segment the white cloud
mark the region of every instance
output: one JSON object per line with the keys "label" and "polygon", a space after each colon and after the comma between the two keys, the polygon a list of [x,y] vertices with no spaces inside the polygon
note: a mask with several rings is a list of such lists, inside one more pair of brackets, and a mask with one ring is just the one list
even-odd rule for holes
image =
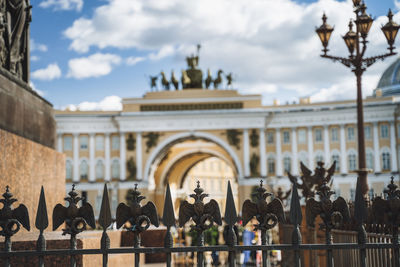
{"label": "white cloud", "polygon": [[30,58],[31,61],[36,62],[34,61],[39,61],[40,59],[40,57],[33,55],[31,55]]}
{"label": "white cloud", "polygon": [[45,8],[53,8],[53,10],[72,10],[81,11],[83,6],[83,0],[43,0],[39,5],[40,7]]}
{"label": "white cloud", "polygon": [[48,48],[46,45],[37,43],[31,38],[30,41],[30,49],[32,53],[34,51],[47,52]]}
{"label": "white cloud", "polygon": [[145,60],[145,58],[143,57],[128,57],[125,61],[127,65],[133,66],[134,65],[135,65],[140,62]]}
{"label": "white cloud", "polygon": [[85,111],[118,111],[122,110],[122,107],[121,98],[117,96],[108,96],[99,102],[88,102],[86,101],[81,103],[77,105],[71,104],[63,108],[65,110],[69,110],[74,111],[78,110]]}
{"label": "white cloud", "polygon": [[[347,32],[349,19],[354,17],[352,1],[324,0],[306,4],[291,0],[266,1],[226,0],[215,1],[211,0],[194,1],[180,0],[110,0],[105,4],[95,9],[92,17],[83,17],[76,20],[63,34],[71,40],[70,49],[80,53],[88,52],[92,47],[125,49],[130,48],[148,52],[147,59],[156,60],[175,55],[184,64],[184,56],[195,51],[195,44],[201,42],[200,66],[205,70],[209,67],[214,73],[220,68],[227,72],[233,72],[237,77],[234,87],[239,84],[242,92],[255,92],[268,93],[291,100],[295,95],[315,95],[313,99],[319,99],[316,94],[322,88],[341,88],[345,91],[355,90],[355,78],[350,70],[341,65],[319,57],[322,46],[315,32],[315,27],[321,25],[321,16],[325,10],[329,24],[336,26],[329,47],[334,55],[347,56],[348,52],[341,36]],[[385,14],[376,14],[377,18],[371,30],[367,56],[386,52],[386,41],[380,30],[380,24],[386,22]],[[365,94],[377,85],[373,78],[382,73],[387,64],[378,63],[364,74],[363,79],[374,81],[374,84],[365,84]],[[333,93],[330,100],[342,97]],[[394,18],[400,20],[400,12]],[[294,92],[285,95],[281,92]]]}
{"label": "white cloud", "polygon": [[42,90],[37,89],[35,85],[31,80],[29,83],[29,84],[33,91],[34,91],[39,95],[43,97],[45,94]]}
{"label": "white cloud", "polygon": [[77,58],[69,60],[68,65],[69,65],[69,69],[67,77],[71,77],[77,79],[82,79],[92,77],[98,77],[108,75],[112,70],[115,65],[119,65],[122,59],[118,56],[113,54],[107,54],[97,53],[86,57]]}
{"label": "white cloud", "polygon": [[31,73],[32,78],[40,80],[49,81],[56,79],[61,77],[61,71],[57,63],[51,63],[53,64],[49,64],[46,68],[42,69],[39,69]]}

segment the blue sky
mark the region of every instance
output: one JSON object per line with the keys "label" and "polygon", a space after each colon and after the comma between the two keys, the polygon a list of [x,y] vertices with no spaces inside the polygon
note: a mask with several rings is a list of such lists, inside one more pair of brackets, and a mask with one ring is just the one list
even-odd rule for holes
{"label": "blue sky", "polygon": [[[180,78],[180,71],[186,67],[185,56],[195,52],[196,43],[201,43],[200,66],[205,73],[209,67],[214,75],[221,68],[227,73],[232,72],[235,78],[234,87],[242,93],[262,94],[264,103],[269,104],[276,98],[282,103],[296,101],[299,97],[310,96],[313,101],[355,98],[355,80],[351,72],[343,66],[328,61],[319,57],[321,46],[314,32],[315,26],[319,26],[322,12],[326,12],[330,24],[336,26],[330,45],[331,51],[336,54],[346,56],[346,48],[341,37],[347,30],[348,19],[352,17],[351,1],[321,0],[317,1],[301,0],[256,0],[252,1],[240,0],[203,0],[199,1],[171,0],[31,0],[33,17],[31,25],[31,70],[33,87],[58,108],[64,108],[71,104],[81,109],[117,109],[119,97],[140,97],[149,90],[148,76],[157,74],[163,71],[169,76],[172,69]],[[376,20],[370,34],[370,54],[385,53],[386,42],[378,26],[386,22],[385,16],[390,7],[396,12],[395,20],[400,23],[400,15],[393,0],[367,0],[368,11]],[[364,75],[364,94],[369,95],[375,87],[381,73],[395,58],[390,58],[383,63],[379,62]]]}

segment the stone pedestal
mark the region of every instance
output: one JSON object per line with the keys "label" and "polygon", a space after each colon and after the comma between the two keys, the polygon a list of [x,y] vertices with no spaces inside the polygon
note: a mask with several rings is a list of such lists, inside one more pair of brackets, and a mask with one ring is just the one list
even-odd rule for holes
{"label": "stone pedestal", "polygon": [[[0,196],[5,190],[6,185],[10,186],[10,191],[18,201],[12,206],[15,208],[21,203],[25,204],[28,208],[30,219],[31,231],[37,231],[34,226],[41,187],[43,184],[45,192],[49,222],[49,226],[48,231],[52,226],[52,210],[57,203],[64,203],[65,191],[65,156],[50,148],[14,134],[0,129]],[[24,233],[21,227],[20,234]]]}
{"label": "stone pedestal", "polygon": [[23,81],[13,76],[8,72],[0,68],[0,128],[48,147],[55,148],[55,135],[56,125],[53,113],[53,108],[51,104],[34,91]]}

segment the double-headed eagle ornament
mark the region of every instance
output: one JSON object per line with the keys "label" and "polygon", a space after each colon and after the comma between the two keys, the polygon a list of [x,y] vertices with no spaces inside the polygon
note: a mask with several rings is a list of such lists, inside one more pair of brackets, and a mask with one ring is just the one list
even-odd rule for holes
{"label": "double-headed eagle ornament", "polygon": [[197,184],[197,188],[194,189],[195,194],[190,194],[190,197],[194,199],[194,204],[190,204],[187,200],[181,202],[179,212],[179,226],[182,227],[192,218],[196,225],[191,228],[199,232],[202,232],[212,226],[215,221],[218,225],[222,225],[222,220],[220,211],[218,203],[212,198],[207,204],[204,204],[203,199],[209,195],[204,193],[204,189],[200,188],[200,183],[198,180]]}
{"label": "double-headed eagle ornament", "polygon": [[69,234],[74,236],[82,231],[86,230],[87,223],[91,228],[95,229],[96,227],[95,219],[93,209],[91,205],[87,202],[80,207],[77,203],[85,198],[79,197],[75,190],[75,185],[72,185],[72,189],[64,200],[69,201],[69,207],[64,207],[63,205],[59,204],[56,205],[53,211],[53,231],[57,229],[61,224],[66,223],[66,229],[63,229],[63,235]]}
{"label": "double-headed eagle ornament", "polygon": [[322,177],[320,181],[317,181],[319,185],[317,188],[317,195],[319,195],[319,201],[317,201],[313,198],[308,199],[306,203],[306,221],[308,226],[314,227],[314,223],[317,216],[319,215],[323,221],[324,225],[320,225],[328,230],[339,227],[342,223],[350,221],[350,214],[348,205],[346,201],[342,197],[338,197],[335,201],[331,201],[330,198],[334,193],[327,184],[331,178],[330,174],[326,177]]}
{"label": "double-headed eagle ornament", "polygon": [[387,196],[386,200],[381,197],[375,197],[372,202],[372,210],[373,218],[374,222],[382,226],[391,226],[393,230],[397,230],[397,228],[400,224],[400,191],[397,186],[394,182],[394,177],[391,177],[391,182],[384,191]]}
{"label": "double-headed eagle ornament", "polygon": [[264,187],[263,189],[263,183],[261,179],[260,185],[252,195],[257,199],[255,203],[247,199],[243,204],[242,212],[243,222],[243,226],[247,225],[248,222],[255,216],[259,224],[254,225],[256,230],[260,230],[264,231],[268,230],[272,228],[279,222],[285,222],[285,216],[283,206],[281,200],[274,198],[269,204],[266,200],[266,198],[273,195],[272,193],[268,193]]}
{"label": "double-headed eagle ornament", "polygon": [[24,204],[20,204],[16,209],[12,209],[12,204],[17,201],[13,196],[9,190],[9,186],[6,186],[6,192],[2,195],[5,199],[0,199],[0,201],[3,205],[3,207],[0,211],[0,228],[1,226],[0,234],[1,236],[10,237],[16,233],[20,230],[20,225],[22,225],[25,229],[29,231],[30,229],[29,216],[27,208]]}
{"label": "double-headed eagle ornament", "polygon": [[156,207],[153,202],[149,201],[145,206],[141,206],[140,202],[145,198],[137,189],[137,184],[135,184],[135,187],[132,193],[132,200],[129,206],[123,203],[120,203],[117,208],[116,214],[117,228],[119,228],[123,226],[130,231],[139,233],[147,230],[150,226],[152,224],[157,227],[159,226],[159,219],[157,213]]}
{"label": "double-headed eagle ornament", "polygon": [[293,176],[289,172],[287,173],[289,178],[292,183],[296,183],[297,187],[302,190],[303,197],[307,199],[315,196],[315,191],[318,187],[322,185],[323,180],[326,180],[329,184],[336,168],[336,161],[334,161],[330,168],[326,170],[324,167],[324,162],[318,161],[313,176],[312,171],[307,168],[301,161],[300,166],[302,173],[300,179],[303,183],[299,183],[297,177]]}

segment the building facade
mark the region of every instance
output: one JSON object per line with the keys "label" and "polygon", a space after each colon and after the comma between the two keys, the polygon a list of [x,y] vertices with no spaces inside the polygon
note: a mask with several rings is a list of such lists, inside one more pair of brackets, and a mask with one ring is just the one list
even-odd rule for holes
{"label": "building facade", "polygon": [[[237,190],[239,204],[248,198],[253,187],[263,178],[274,190],[279,186],[284,188],[291,186],[285,171],[289,171],[294,175],[300,175],[299,162],[303,162],[312,170],[320,160],[329,166],[335,160],[337,164],[333,182],[335,191],[347,199],[354,198],[357,164],[356,101],[312,103],[303,98],[299,104],[262,106],[260,95],[242,95],[234,90],[216,90],[194,89],[191,90],[149,92],[142,98],[123,99],[123,110],[119,112],[107,112],[57,111],[57,149],[66,154],[67,191],[73,183],[79,183],[78,189],[84,191],[89,201],[99,210],[103,183],[110,182],[112,204],[114,209],[118,203],[125,200],[126,192],[136,183],[147,198],[154,201],[161,212],[166,183],[170,182],[176,208],[180,199],[186,198],[182,194],[183,180],[196,164],[208,158],[215,157],[224,161],[232,170],[232,175],[238,185]],[[364,102],[367,167],[372,170],[368,176],[370,186],[374,193],[380,194],[391,176],[398,173],[398,154],[399,132],[395,112],[399,104],[399,97],[383,97],[367,98]]]}

